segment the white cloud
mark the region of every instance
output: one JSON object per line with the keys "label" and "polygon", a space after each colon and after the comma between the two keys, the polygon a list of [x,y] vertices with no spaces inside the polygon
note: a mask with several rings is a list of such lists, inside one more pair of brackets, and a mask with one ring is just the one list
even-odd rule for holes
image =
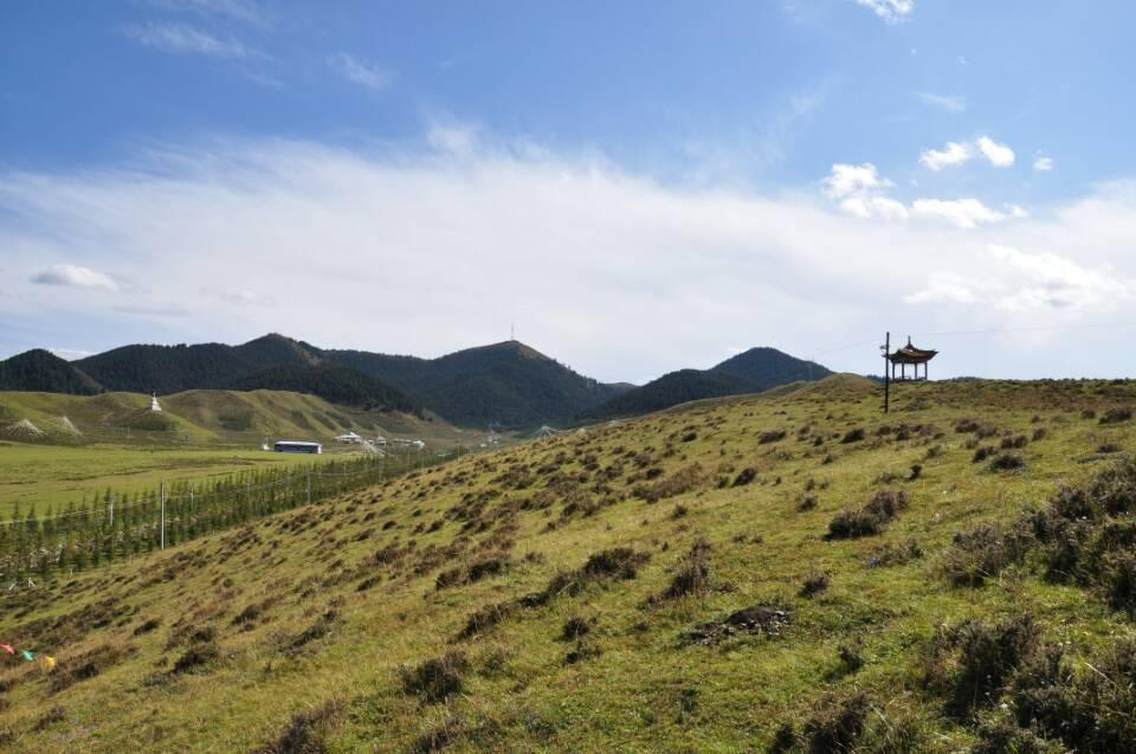
{"label": "white cloud", "polygon": [[963,164],[972,158],[973,152],[969,145],[956,142],[948,142],[942,150],[928,149],[921,154],[920,161],[924,166],[934,171],[938,171],[945,167]]}
{"label": "white cloud", "polygon": [[1009,167],[1015,163],[1015,153],[1008,145],[999,143],[986,136],[982,136],[971,142],[948,142],[943,149],[927,149],[920,155],[920,162],[926,167],[936,172],[946,167],[964,164],[976,156],[976,151],[996,167]]}
{"label": "white cloud", "polygon": [[982,258],[982,275],[941,272],[934,274],[926,287],[906,296],[904,301],[915,304],[946,303],[985,306],[1010,313],[1027,315],[1048,310],[1075,311],[1098,308],[1102,304],[1113,306],[1136,300],[1136,278],[1118,277],[1106,268],[1092,269],[1051,252],[1026,252],[1011,246],[989,243]]}
{"label": "white cloud", "polygon": [[915,7],[915,0],[854,0],[857,4],[871,10],[879,17],[890,23],[894,23],[902,20],[912,13]]}
{"label": "white cloud", "polygon": [[943,95],[926,92],[919,92],[916,95],[923,103],[950,112],[964,112],[967,108],[967,103],[964,97],[958,96]]}
{"label": "white cloud", "polygon": [[56,264],[46,270],[35,273],[30,277],[30,281],[37,284],[118,291],[118,285],[112,278],[105,274],[83,266],[68,264]]}
{"label": "white cloud", "polygon": [[871,163],[865,163],[858,165],[839,163],[833,165],[829,176],[823,180],[826,193],[832,198],[836,199],[881,189],[892,186],[891,182],[881,178],[875,165]]}
{"label": "white cloud", "polygon": [[945,220],[960,228],[973,229],[981,225],[1001,222],[1007,219],[1008,215],[990,208],[977,199],[971,198],[948,200],[924,198],[914,200],[911,210],[914,216]]}
{"label": "white cloud", "polygon": [[1033,169],[1038,172],[1047,172],[1052,171],[1055,166],[1054,160],[1050,157],[1043,155],[1038,155],[1035,159],[1033,165]]}
{"label": "white cloud", "polygon": [[372,64],[364,62],[345,52],[341,52],[329,57],[328,62],[334,68],[346,79],[351,82],[369,89],[377,91],[387,88],[393,80],[393,76],[390,72]]}
{"label": "white cloud", "polygon": [[[880,219],[890,221],[902,221],[910,219],[945,221],[959,228],[973,229],[983,225],[1002,222],[1008,219],[1029,216],[1025,209],[1016,205],[1008,205],[1005,212],[993,210],[974,197],[948,200],[934,198],[916,198],[910,207],[886,194],[893,186],[892,182],[880,176],[874,164],[866,163],[860,165],[834,164],[830,174],[823,182],[825,194],[837,203],[841,210],[850,215],[863,219]],[[925,161],[937,161],[943,165],[957,159],[950,149],[961,146],[950,142],[946,149],[932,157],[924,156]]]}
{"label": "white cloud", "polygon": [[[649,379],[671,369],[717,363],[730,346],[773,345],[793,353],[858,342],[882,327],[880,301],[913,332],[1092,321],[1115,313],[1136,320],[1130,281],[1136,274],[1136,183],[1102,187],[1083,199],[1049,207],[1011,222],[1012,208],[992,209],[973,199],[902,201],[872,163],[836,166],[828,180],[804,194],[768,194],[718,186],[701,191],[661,184],[596,157],[489,145],[482,137],[459,157],[439,149],[364,152],[282,141],[215,142],[159,152],[128,170],[81,170],[35,174],[0,171],[0,242],[5,266],[0,321],[33,323],[37,337],[56,344],[72,338],[76,321],[156,338],[238,342],[275,330],[318,344],[429,356],[506,338],[513,318],[525,341],[600,379]],[[1073,367],[1063,345],[1009,351],[994,367],[982,362],[986,342],[944,350],[940,375],[1023,369],[1045,357],[1050,370],[1061,375],[1109,366]],[[146,286],[136,291],[119,282],[119,297],[76,295],[78,289],[29,283],[48,261],[71,259],[97,270],[128,270]],[[837,368],[876,370],[878,359],[869,348],[821,358]],[[990,251],[990,244],[1021,252]]]}
{"label": "white cloud", "polygon": [[163,23],[150,23],[142,25],[133,25],[125,28],[125,34],[144,46],[173,54],[194,54],[224,59],[261,58],[267,56],[235,39],[221,39],[195,27],[183,24]]}
{"label": "white cloud", "polygon": [[1007,145],[998,143],[986,136],[981,136],[976,141],[976,145],[981,152],[992,165],[996,167],[1008,167],[1013,165],[1015,161],[1015,152]]}

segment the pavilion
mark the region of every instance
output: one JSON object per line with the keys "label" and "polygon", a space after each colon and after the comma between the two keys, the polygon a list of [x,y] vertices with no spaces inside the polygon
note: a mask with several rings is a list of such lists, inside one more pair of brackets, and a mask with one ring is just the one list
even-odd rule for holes
{"label": "pavilion", "polygon": [[[890,362],[891,373],[890,378],[895,381],[927,380],[927,364],[938,352],[934,350],[921,349],[912,345],[910,335],[905,346],[886,356]],[[912,374],[908,376],[906,368],[910,364],[913,368]],[[919,374],[919,364],[923,365],[922,377]],[[895,374],[897,365],[899,366],[899,375]]]}

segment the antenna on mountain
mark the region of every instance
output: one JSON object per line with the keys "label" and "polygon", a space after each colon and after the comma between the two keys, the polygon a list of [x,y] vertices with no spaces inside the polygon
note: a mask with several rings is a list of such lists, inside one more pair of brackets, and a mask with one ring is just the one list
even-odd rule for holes
{"label": "antenna on mountain", "polygon": [[510,326],[510,341],[516,341],[515,334],[515,322],[511,321]]}

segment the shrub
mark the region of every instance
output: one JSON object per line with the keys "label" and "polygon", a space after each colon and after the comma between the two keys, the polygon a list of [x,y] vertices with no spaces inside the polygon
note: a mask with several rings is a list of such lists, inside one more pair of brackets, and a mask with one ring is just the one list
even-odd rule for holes
{"label": "shrub", "polygon": [[740,472],[733,481],[732,486],[735,487],[744,486],[749,484],[757,477],[757,472],[755,468],[751,467],[747,467]]}
{"label": "shrub", "polygon": [[331,727],[339,721],[342,707],[336,702],[328,702],[309,711],[295,713],[288,725],[275,740],[260,749],[255,750],[255,754],[323,754],[328,751],[325,739]]}
{"label": "shrub", "polygon": [[209,643],[198,643],[193,645],[182,655],[176,660],[172,669],[173,674],[178,675],[197,669],[214,661],[221,655],[215,643]]}
{"label": "shrub", "polygon": [[1132,419],[1133,413],[1131,409],[1118,407],[1107,410],[1100,418],[1099,424],[1114,424],[1128,421]]}
{"label": "shrub", "polygon": [[813,494],[803,494],[798,500],[796,507],[798,511],[803,512],[815,509],[818,502],[817,496]]}
{"label": "shrub", "polygon": [[1000,472],[1018,470],[1025,467],[1025,461],[1021,455],[1007,452],[1003,452],[995,456],[988,466],[991,471]]}
{"label": "shrub", "polygon": [[561,640],[572,640],[577,639],[589,633],[591,628],[588,622],[584,619],[578,616],[573,616],[566,620],[561,633]]}
{"label": "shrub", "polygon": [[783,430],[768,430],[760,433],[758,437],[758,444],[769,444],[778,442],[782,440],[786,437],[786,432]]}
{"label": "shrub", "polygon": [[982,585],[990,578],[999,574],[1008,566],[1022,562],[1033,544],[1033,537],[1022,525],[1016,525],[1008,529],[991,524],[982,524],[969,531],[956,533],[950,546],[943,555],[939,570],[953,585],[977,587]]}
{"label": "shrub", "polygon": [[467,639],[489,630],[508,617],[512,612],[515,606],[513,602],[502,602],[484,606],[476,610],[468,616],[465,625],[458,635],[458,639]]}
{"label": "shrub", "polygon": [[440,657],[428,659],[414,668],[402,667],[400,672],[404,693],[417,696],[428,703],[438,703],[463,690],[462,676],[469,668],[468,661],[464,653],[459,651],[451,651]]}
{"label": "shrub", "polygon": [[926,680],[928,686],[940,691],[947,698],[946,712],[957,717],[968,717],[978,708],[991,706],[997,702],[1011,676],[1018,667],[1037,647],[1039,631],[1031,616],[1026,614],[994,625],[977,620],[966,620],[953,626],[940,626],[932,640]]}
{"label": "shrub", "polygon": [[908,497],[904,491],[878,490],[866,505],[857,510],[843,509],[831,520],[825,538],[829,540],[858,538],[878,533],[908,505]]}
{"label": "shrub", "polygon": [[865,430],[862,428],[857,428],[850,430],[844,434],[840,442],[843,444],[848,444],[862,441],[865,437]]}
{"label": "shrub", "polygon": [[984,461],[995,453],[997,449],[992,446],[981,446],[976,449],[972,457],[972,463],[979,463]]}
{"label": "shrub", "polygon": [[830,581],[829,576],[825,573],[818,572],[807,575],[798,593],[802,598],[810,598],[824,591],[828,588]]}
{"label": "shrub", "polygon": [[862,692],[842,700],[837,700],[831,697],[825,697],[820,704],[820,708],[805,724],[802,731],[802,737],[806,750],[812,754],[853,751],[865,728],[870,707],[867,696]]}
{"label": "shrub", "polygon": [[679,565],[668,587],[660,596],[664,599],[675,599],[686,595],[703,593],[709,589],[710,583],[710,573],[709,554],[711,546],[705,539],[699,538],[692,545],[690,550]]}

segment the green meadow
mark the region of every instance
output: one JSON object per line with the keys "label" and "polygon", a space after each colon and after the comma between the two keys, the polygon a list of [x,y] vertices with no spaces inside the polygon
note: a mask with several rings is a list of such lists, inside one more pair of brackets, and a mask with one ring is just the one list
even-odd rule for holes
{"label": "green meadow", "polygon": [[961,382],[900,385],[885,417],[876,384],[846,375],[757,395],[688,404],[668,411],[474,455],[147,555],[4,593],[0,639],[56,657],[54,670],[9,659],[0,667],[0,740],[13,752],[374,752],[1131,751],[1135,648],[1136,564],[1127,539],[1136,502],[1136,470],[1126,459],[1135,438],[1130,410],[1136,390],[1129,382]]}

